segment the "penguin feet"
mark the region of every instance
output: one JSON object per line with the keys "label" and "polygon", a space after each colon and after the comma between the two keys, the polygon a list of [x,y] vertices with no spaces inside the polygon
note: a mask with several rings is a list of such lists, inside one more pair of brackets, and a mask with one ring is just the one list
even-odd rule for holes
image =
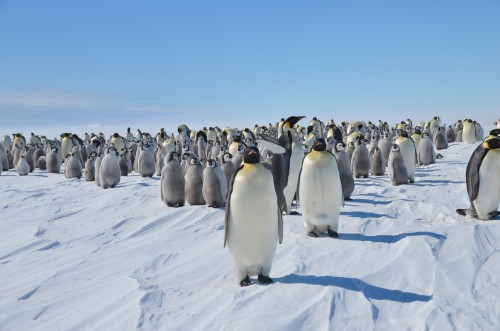
{"label": "penguin feet", "polygon": [[344,197],[344,200],[347,201],[351,201],[354,200],[350,197]]}
{"label": "penguin feet", "polygon": [[308,236],[311,237],[315,238],[319,237],[319,234],[313,231],[312,231],[308,233]]}
{"label": "penguin feet", "polygon": [[414,179],[410,179],[409,182],[410,183],[415,183],[415,180]]}
{"label": "penguin feet", "polygon": [[291,210],[290,215],[300,215],[300,213],[296,211],[292,211]]}
{"label": "penguin feet", "polygon": [[244,287],[248,286],[252,284],[250,279],[248,275],[247,276],[247,277],[240,281],[239,285],[242,287]]}
{"label": "penguin feet", "polygon": [[489,213],[490,219],[492,219],[500,215],[500,211],[494,211]]}
{"label": "penguin feet", "polygon": [[329,237],[335,238],[338,238],[338,233],[330,229],[327,230]]}
{"label": "penguin feet", "polygon": [[259,274],[258,277],[258,281],[262,284],[268,284],[273,283],[273,281],[270,277],[266,276],[262,275],[264,274]]}
{"label": "penguin feet", "polygon": [[443,155],[441,154],[437,154],[436,157],[436,159],[442,159],[443,157]]}
{"label": "penguin feet", "polygon": [[363,175],[363,178],[368,178],[370,176],[366,175]]}
{"label": "penguin feet", "polygon": [[466,216],[467,213],[467,209],[456,209],[456,211],[459,215],[464,216]]}

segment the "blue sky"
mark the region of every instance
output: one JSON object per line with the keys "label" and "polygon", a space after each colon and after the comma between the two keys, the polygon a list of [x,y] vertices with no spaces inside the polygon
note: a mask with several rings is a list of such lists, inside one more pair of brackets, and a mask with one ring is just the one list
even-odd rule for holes
{"label": "blue sky", "polygon": [[500,114],[500,0],[454,0],[276,1],[44,1],[0,0],[0,134],[30,130],[50,135],[64,126],[75,132],[109,130],[121,132],[128,126],[154,132],[163,127],[172,132],[181,122],[194,128],[204,125],[251,127],[292,115],[316,116],[324,120],[383,120],[395,122],[409,117],[416,121],[429,119],[438,114],[447,122],[467,117],[485,121],[497,120]]}

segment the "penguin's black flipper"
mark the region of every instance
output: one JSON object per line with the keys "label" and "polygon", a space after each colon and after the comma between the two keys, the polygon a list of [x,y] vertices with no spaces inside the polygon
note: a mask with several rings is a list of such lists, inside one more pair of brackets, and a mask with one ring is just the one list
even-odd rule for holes
{"label": "penguin's black flipper", "polygon": [[467,190],[470,200],[472,207],[473,205],[473,201],[476,200],[479,190],[480,183],[479,174],[480,169],[482,162],[488,151],[481,143],[474,151],[468,163],[466,170],[466,178]]}
{"label": "penguin's black flipper", "polygon": [[259,274],[258,277],[258,281],[262,284],[268,284],[273,283],[273,280],[269,277],[262,274]]}
{"label": "penguin's black flipper", "polygon": [[227,194],[227,197],[225,211],[225,227],[224,244],[223,248],[224,247],[226,246],[228,239],[229,229],[229,225],[230,205],[230,201],[234,183],[234,179],[235,179],[237,174],[244,166],[245,165],[241,165],[237,171],[234,174],[231,179],[230,189],[229,190]]}
{"label": "penguin's black flipper", "polygon": [[283,218],[282,211],[278,205],[278,211],[277,209],[278,217],[278,240],[279,244],[281,244],[283,240]]}

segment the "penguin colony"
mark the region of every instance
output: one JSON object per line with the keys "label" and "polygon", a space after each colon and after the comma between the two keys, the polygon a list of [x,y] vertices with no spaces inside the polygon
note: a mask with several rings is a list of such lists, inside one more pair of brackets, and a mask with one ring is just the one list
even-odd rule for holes
{"label": "penguin colony", "polygon": [[297,215],[297,205],[301,206],[305,234],[311,237],[318,237],[323,233],[332,238],[338,238],[340,209],[353,193],[356,178],[361,180],[370,176],[387,176],[390,185],[414,184],[416,167],[435,163],[440,149],[446,149],[449,143],[456,142],[468,144],[479,143],[467,164],[466,183],[471,207],[457,210],[458,214],[485,220],[499,216],[500,190],[500,122],[484,139],[484,130],[478,122],[466,118],[446,127],[438,117],[414,126],[410,118],[391,127],[387,122],[323,122],[314,117],[305,128],[298,124],[305,116],[293,116],[274,124],[244,129],[209,127],[196,131],[180,124],[177,134],[167,134],[163,128],[154,136],[139,130],[133,135],[129,127],[123,136],[116,133],[107,138],[103,133],[80,136],[66,132],[53,139],[31,133],[28,140],[20,133],[2,136],[0,147],[0,172],[15,169],[20,176],[27,176],[37,168],[52,173],[63,173],[69,179],[92,181],[104,189],[116,187],[122,178],[133,171],[144,177],[161,176],[160,198],[168,207],[183,207],[186,203],[225,209],[225,229],[224,246],[228,246],[240,287],[252,284],[250,276],[256,276],[261,284],[272,283],[270,271],[277,244],[283,241],[283,214]]}

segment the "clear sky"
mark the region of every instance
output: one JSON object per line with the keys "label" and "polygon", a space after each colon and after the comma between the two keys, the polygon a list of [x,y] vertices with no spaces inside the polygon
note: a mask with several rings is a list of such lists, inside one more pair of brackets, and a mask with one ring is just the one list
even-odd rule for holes
{"label": "clear sky", "polygon": [[194,129],[202,125],[251,127],[255,124],[266,124],[291,115],[306,115],[309,121],[314,115],[324,120],[383,120],[394,122],[410,117],[415,121],[428,120],[439,114],[448,123],[466,117],[490,122],[500,118],[500,0],[426,0],[234,1],[224,0],[187,1],[134,1],[0,0],[0,134],[31,130],[41,134],[64,127],[73,132],[109,130],[123,132],[127,126],[153,132],[164,126],[170,132],[183,122]]}

